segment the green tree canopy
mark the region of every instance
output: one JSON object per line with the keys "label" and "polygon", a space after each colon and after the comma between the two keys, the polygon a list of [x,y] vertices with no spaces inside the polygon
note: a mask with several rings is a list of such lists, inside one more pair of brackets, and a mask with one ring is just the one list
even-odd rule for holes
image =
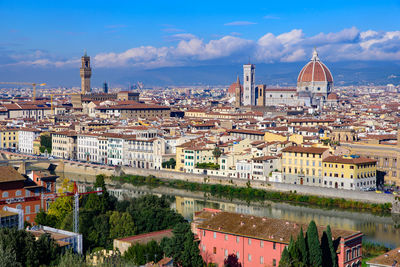
{"label": "green tree canopy", "polygon": [[309,225],[308,227],[306,236],[309,253],[309,263],[313,266],[317,267],[322,266],[322,253],[319,240],[317,227],[314,221],[312,220]]}
{"label": "green tree canopy", "polygon": [[174,258],[174,264],[184,267],[201,267],[204,263],[199,251],[198,244],[194,240],[194,236],[190,229],[190,225],[186,222],[177,224],[173,229],[173,236],[167,244],[165,244],[164,252],[165,252],[167,256]]}
{"label": "green tree canopy", "polygon": [[117,238],[121,238],[134,235],[136,231],[135,225],[132,216],[127,212],[110,211],[109,213],[110,217],[109,216],[110,234],[110,238],[113,239]]}

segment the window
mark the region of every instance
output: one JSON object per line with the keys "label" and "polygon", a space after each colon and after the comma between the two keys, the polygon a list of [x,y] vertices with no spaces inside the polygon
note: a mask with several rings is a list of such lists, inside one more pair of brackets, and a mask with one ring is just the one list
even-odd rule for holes
{"label": "window", "polygon": [[273,244],[273,248],[275,251],[276,247],[276,242],[274,242]]}
{"label": "window", "polygon": [[228,238],[228,235],[225,234],[224,238],[227,242]]}
{"label": "window", "polygon": [[225,257],[228,257],[228,251],[229,250],[225,249],[224,254]]}
{"label": "window", "polygon": [[206,234],[205,230],[203,230],[203,236],[207,235]]}
{"label": "window", "polygon": [[248,261],[251,262],[251,257],[252,259],[251,255],[252,254],[248,254]]}
{"label": "window", "polygon": [[216,239],[216,232],[213,233],[213,238]]}
{"label": "window", "polygon": [[35,213],[38,213],[40,210],[40,205],[35,205]]}
{"label": "window", "polygon": [[236,252],[237,259],[241,258],[240,257],[240,253],[238,252]]}
{"label": "window", "polygon": [[260,256],[260,264],[264,264],[264,260],[263,256]]}
{"label": "window", "polygon": [[251,245],[251,240],[252,239],[248,238],[248,245]]}
{"label": "window", "polygon": [[16,192],[16,196],[21,196],[22,192],[21,194],[21,190],[17,190]]}
{"label": "window", "polygon": [[9,197],[8,191],[7,193],[6,191],[2,193],[2,197],[5,198]]}
{"label": "window", "polygon": [[263,248],[264,246],[262,239],[260,242],[260,247]]}
{"label": "window", "polygon": [[213,247],[213,254],[216,254],[216,247]]}
{"label": "window", "polygon": [[236,240],[236,242],[239,243],[239,237],[237,235]]}
{"label": "window", "polygon": [[276,259],[273,259],[273,266],[276,266]]}
{"label": "window", "polygon": [[26,214],[30,214],[30,206],[26,206],[25,208],[25,212]]}

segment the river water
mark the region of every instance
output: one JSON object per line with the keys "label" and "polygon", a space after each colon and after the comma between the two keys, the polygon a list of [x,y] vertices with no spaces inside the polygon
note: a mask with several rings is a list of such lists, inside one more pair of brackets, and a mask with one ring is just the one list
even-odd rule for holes
{"label": "river water", "polygon": [[[118,187],[110,187],[110,190],[113,194],[122,198],[136,197],[148,193],[161,195],[162,194],[171,196],[173,200],[171,207],[184,216],[186,219],[191,220],[195,211],[199,211],[206,207],[211,208],[220,209],[225,211],[242,213],[260,216],[269,217],[307,223],[313,220],[320,225],[329,225],[335,228],[360,231],[365,235],[363,240],[384,244],[391,248],[400,247],[400,215],[379,216],[370,213],[328,209],[314,208],[283,203],[267,202],[269,203],[252,203],[248,204],[240,201],[221,199],[216,199],[209,196],[204,196],[203,192],[192,192],[184,190],[165,188],[155,188],[150,190],[146,187],[134,187],[130,185],[122,188]],[[65,174],[72,180],[80,180],[93,181],[93,177],[88,176],[84,174]],[[59,176],[64,177],[64,175]]]}

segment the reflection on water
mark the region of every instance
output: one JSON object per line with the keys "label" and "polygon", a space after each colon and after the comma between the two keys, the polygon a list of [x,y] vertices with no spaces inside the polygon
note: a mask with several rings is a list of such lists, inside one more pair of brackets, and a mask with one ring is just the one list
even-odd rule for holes
{"label": "reflection on water", "polygon": [[[331,225],[331,227],[360,231],[364,233],[364,239],[369,241],[381,243],[392,248],[400,246],[400,229],[395,228],[395,224],[400,226],[400,215],[383,217],[367,213],[332,210],[327,210],[300,206],[296,206],[284,203],[270,203],[266,204],[252,203],[249,205],[239,201],[234,201],[206,198],[202,192],[192,192],[184,190],[171,189],[167,188],[155,188],[150,190],[146,187],[136,187],[131,186],[131,189],[120,189],[110,188],[111,193],[121,198],[126,197],[136,197],[145,194],[163,194],[175,197],[175,201],[171,207],[184,216],[186,219],[191,220],[195,211],[199,211],[206,207],[208,208],[219,209],[226,211],[283,219],[305,223],[309,223],[310,220],[314,220],[317,224],[324,225]],[[76,179],[79,180],[93,181],[93,177],[82,174]],[[76,175],[65,175],[73,181]]]}

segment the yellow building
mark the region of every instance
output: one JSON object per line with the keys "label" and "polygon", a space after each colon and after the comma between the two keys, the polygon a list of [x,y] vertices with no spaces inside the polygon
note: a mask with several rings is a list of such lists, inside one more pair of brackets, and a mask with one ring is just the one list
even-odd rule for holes
{"label": "yellow building", "polygon": [[33,142],[33,154],[36,155],[40,155],[41,153],[40,154],[40,149],[41,143],[40,136],[38,136]]}
{"label": "yellow building", "polygon": [[377,173],[378,180],[380,179],[384,180],[384,183],[392,184],[396,185],[400,185],[400,164],[396,163],[400,161],[400,143],[398,138],[397,145],[381,144],[370,144],[361,142],[341,144],[345,148],[349,149],[350,153],[355,154],[377,160],[377,165],[378,175]]}
{"label": "yellow building", "polygon": [[3,149],[17,149],[18,147],[18,129],[16,128],[11,128],[5,127],[0,129],[0,139],[1,137],[0,148]]}
{"label": "yellow building", "polygon": [[352,155],[353,156],[329,156],[323,160],[323,175],[324,179],[323,186],[342,189],[355,190],[361,190],[369,188],[376,188],[376,175],[377,171],[376,160]]}
{"label": "yellow building", "polygon": [[268,132],[267,131],[264,135],[264,141],[267,142],[276,142],[274,141],[283,142],[288,140],[288,138],[286,136],[279,134]]}
{"label": "yellow building", "polygon": [[201,147],[187,147],[183,150],[184,156],[184,171],[186,172],[193,173],[194,169],[199,163],[215,163],[215,159],[213,155],[213,148]]}
{"label": "yellow building", "polygon": [[293,146],[282,149],[282,171],[283,177],[282,182],[287,183],[304,185],[319,186],[323,186],[322,166],[322,162],[325,157],[329,156],[329,149],[327,148]]}
{"label": "yellow building", "polygon": [[176,163],[175,170],[183,172],[184,166],[184,154],[183,149],[184,151],[184,145],[186,144],[182,144],[182,145],[176,147]]}

